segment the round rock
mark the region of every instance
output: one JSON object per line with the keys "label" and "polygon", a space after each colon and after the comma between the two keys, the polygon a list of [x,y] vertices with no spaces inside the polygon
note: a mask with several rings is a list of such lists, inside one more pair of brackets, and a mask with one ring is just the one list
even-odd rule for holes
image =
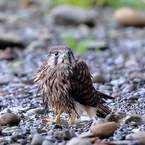
{"label": "round rock", "polygon": [[42,144],[43,145],[54,145],[51,141],[47,140],[44,140]]}
{"label": "round rock", "polygon": [[96,134],[97,137],[104,138],[112,136],[114,132],[117,128],[117,123],[115,122],[107,122],[109,123],[99,124],[101,125],[96,125],[91,127],[90,130],[92,133]]}
{"label": "round rock", "polygon": [[114,19],[120,24],[122,25],[133,26],[137,26],[141,25],[144,26],[145,24],[145,18],[139,13],[133,9],[131,8],[127,7],[125,8],[121,8],[115,11],[114,15]]}
{"label": "round rock", "polygon": [[37,134],[34,135],[31,143],[33,145],[41,145],[44,140],[44,137],[41,135],[37,133]]}
{"label": "round rock", "polygon": [[126,136],[126,140],[132,140],[141,139],[145,138],[145,131],[143,132],[137,132],[133,134],[130,134]]}
{"label": "round rock", "polygon": [[20,118],[16,115],[12,113],[6,113],[0,116],[0,125],[8,125],[6,124],[14,125],[15,123],[15,125],[19,124],[20,120]]}

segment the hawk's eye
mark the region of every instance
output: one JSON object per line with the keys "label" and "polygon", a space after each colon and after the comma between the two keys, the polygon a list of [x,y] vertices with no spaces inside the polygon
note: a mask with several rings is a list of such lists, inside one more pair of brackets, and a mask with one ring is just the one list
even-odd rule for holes
{"label": "hawk's eye", "polygon": [[70,57],[71,56],[71,52],[68,52],[68,56]]}
{"label": "hawk's eye", "polygon": [[57,51],[54,53],[56,57],[57,55],[58,57],[58,51]]}

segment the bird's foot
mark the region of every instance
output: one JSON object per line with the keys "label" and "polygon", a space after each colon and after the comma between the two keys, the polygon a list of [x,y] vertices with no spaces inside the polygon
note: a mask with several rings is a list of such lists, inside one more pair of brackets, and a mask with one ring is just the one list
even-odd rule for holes
{"label": "bird's foot", "polygon": [[44,123],[50,122],[54,122],[55,121],[45,118],[43,120]]}
{"label": "bird's foot", "polygon": [[58,123],[60,119],[60,115],[62,114],[62,111],[59,111],[57,115],[54,120],[47,119],[47,118],[44,119],[44,123],[51,122],[53,122]]}
{"label": "bird's foot", "polygon": [[69,126],[72,126],[75,118],[74,114],[73,113],[68,121]]}

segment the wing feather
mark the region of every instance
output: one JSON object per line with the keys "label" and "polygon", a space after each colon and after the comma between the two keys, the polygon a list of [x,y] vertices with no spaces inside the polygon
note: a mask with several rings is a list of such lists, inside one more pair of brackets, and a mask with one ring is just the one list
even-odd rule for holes
{"label": "wing feather", "polygon": [[71,88],[70,93],[73,98],[78,102],[83,105],[89,105],[87,106],[97,107],[101,100],[100,101],[100,97],[97,93],[97,92],[92,84],[91,75],[88,67],[86,63],[84,62],[86,61],[76,59],[76,64],[74,70],[74,74],[72,75],[70,83],[71,83]]}

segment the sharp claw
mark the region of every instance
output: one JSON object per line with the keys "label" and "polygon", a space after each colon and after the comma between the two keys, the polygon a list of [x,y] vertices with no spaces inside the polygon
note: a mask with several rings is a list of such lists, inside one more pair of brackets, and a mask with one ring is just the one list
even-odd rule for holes
{"label": "sharp claw", "polygon": [[55,121],[45,118],[43,120],[44,123],[50,122],[54,122]]}

